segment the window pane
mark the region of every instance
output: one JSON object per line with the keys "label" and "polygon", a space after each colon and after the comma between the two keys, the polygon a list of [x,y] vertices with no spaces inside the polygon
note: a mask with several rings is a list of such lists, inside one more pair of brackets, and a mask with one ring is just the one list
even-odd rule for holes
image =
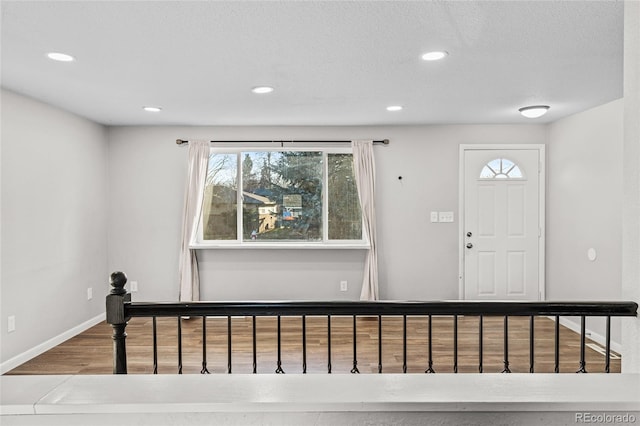
{"label": "window pane", "polygon": [[203,240],[237,240],[237,154],[210,153],[203,204]]}
{"label": "window pane", "polygon": [[496,172],[488,166],[485,165],[482,170],[480,176],[480,178],[485,179],[491,179],[495,177],[496,176]]}
{"label": "window pane", "polygon": [[480,174],[480,179],[520,179],[524,177],[519,167],[509,159],[499,158],[491,161],[484,166]]}
{"label": "window pane", "polygon": [[322,187],[323,169],[321,152],[301,152],[287,151],[285,152],[242,152],[243,206],[243,240],[265,241],[284,240],[322,240]]}
{"label": "window pane", "polygon": [[352,154],[328,154],[328,236],[330,240],[360,240],[362,237],[362,219],[353,167],[353,158]]}
{"label": "window pane", "polygon": [[509,177],[510,178],[522,178],[524,177],[520,169],[517,165],[514,165],[507,173],[507,174]]}

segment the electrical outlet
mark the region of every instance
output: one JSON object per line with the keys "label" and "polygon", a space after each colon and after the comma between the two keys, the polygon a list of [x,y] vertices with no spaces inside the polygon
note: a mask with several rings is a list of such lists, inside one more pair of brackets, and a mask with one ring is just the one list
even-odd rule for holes
{"label": "electrical outlet", "polygon": [[130,291],[133,292],[137,292],[138,290],[138,282],[136,281],[131,281],[130,284]]}
{"label": "electrical outlet", "polygon": [[87,300],[91,300],[93,298],[92,289],[90,286],[88,289],[87,287]]}
{"label": "electrical outlet", "polygon": [[347,291],[348,287],[348,282],[346,281],[340,281],[340,291],[344,292]]}
{"label": "electrical outlet", "polygon": [[16,322],[15,317],[16,316],[12,315],[8,317],[8,332],[10,333],[15,331],[16,327]]}

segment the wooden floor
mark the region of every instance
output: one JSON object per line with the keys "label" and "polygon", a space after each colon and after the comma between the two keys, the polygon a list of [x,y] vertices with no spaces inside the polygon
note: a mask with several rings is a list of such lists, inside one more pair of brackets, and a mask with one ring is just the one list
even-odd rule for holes
{"label": "wooden floor", "polygon": [[[7,373],[18,375],[43,374],[111,374],[113,366],[112,331],[109,325],[101,323]],[[151,318],[133,318],[127,328],[127,346],[128,370],[130,374],[149,374],[153,372],[152,323]],[[334,374],[349,373],[353,366],[353,317],[331,317],[331,369]],[[479,317],[458,317],[458,373],[479,373]],[[403,317],[383,317],[382,324],[382,373],[403,373]],[[307,374],[326,374],[328,369],[327,317],[307,317]],[[357,317],[357,365],[360,373],[378,373],[378,317]],[[407,373],[424,373],[428,365],[428,317],[407,317]],[[483,373],[498,373],[504,370],[503,317],[483,317]],[[232,373],[251,373],[253,368],[252,341],[252,317],[232,318]],[[453,373],[453,317],[433,317],[433,368],[436,373]],[[207,318],[207,368],[211,374],[227,374],[227,318]],[[529,373],[529,317],[509,317],[509,369],[515,373]],[[274,373],[277,366],[277,319],[270,317],[257,317],[257,373]],[[285,373],[302,373],[302,334],[300,317],[282,317],[282,368]],[[173,374],[178,372],[177,319],[161,317],[158,321],[158,373]],[[182,320],[183,358],[183,374],[199,374],[202,368],[202,318]],[[554,372],[554,322],[547,318],[535,318],[534,372]],[[580,351],[580,336],[570,330],[560,326],[560,373],[574,373],[579,369]],[[586,370],[591,373],[605,371],[605,355],[586,347]],[[611,372],[620,372],[620,359],[611,359]]]}

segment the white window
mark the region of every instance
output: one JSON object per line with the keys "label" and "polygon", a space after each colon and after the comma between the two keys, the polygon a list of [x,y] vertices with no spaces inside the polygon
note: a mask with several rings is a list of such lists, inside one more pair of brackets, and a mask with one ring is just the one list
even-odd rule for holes
{"label": "white window", "polygon": [[197,237],[191,246],[196,248],[245,247],[335,247],[354,248],[367,247],[367,242],[363,239],[362,218],[354,175],[351,148],[285,149],[252,149],[234,150],[211,147],[203,200],[202,213],[199,219]]}
{"label": "white window", "polygon": [[483,168],[480,174],[480,179],[523,179],[524,177],[520,167],[510,160],[503,158],[497,158],[487,163]]}

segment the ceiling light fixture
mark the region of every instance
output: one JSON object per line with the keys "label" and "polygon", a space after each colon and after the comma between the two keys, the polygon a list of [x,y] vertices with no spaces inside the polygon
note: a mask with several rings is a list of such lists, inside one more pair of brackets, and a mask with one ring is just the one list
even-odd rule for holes
{"label": "ceiling light fixture", "polygon": [[274,91],[274,88],[269,86],[257,86],[251,89],[253,93],[259,94],[263,94],[270,93]]}
{"label": "ceiling light fixture", "polygon": [[536,105],[534,106],[530,106],[519,108],[518,110],[524,117],[531,118],[537,118],[542,116],[547,113],[550,107],[546,105]]}
{"label": "ceiling light fixture", "polygon": [[149,106],[144,106],[143,109],[144,111],[151,112],[159,112],[163,109],[159,107]]}
{"label": "ceiling light fixture", "polygon": [[394,106],[389,106],[386,108],[388,112],[389,111],[399,111],[403,109],[403,107],[399,105],[392,105]]}
{"label": "ceiling light fixture", "polygon": [[448,52],[444,51],[431,51],[433,52],[428,52],[422,55],[422,59],[426,61],[433,61],[442,59],[448,56]]}
{"label": "ceiling light fixture", "polygon": [[76,59],[72,56],[64,53],[56,52],[51,52],[46,54],[49,59],[61,62],[71,62],[75,60]]}

